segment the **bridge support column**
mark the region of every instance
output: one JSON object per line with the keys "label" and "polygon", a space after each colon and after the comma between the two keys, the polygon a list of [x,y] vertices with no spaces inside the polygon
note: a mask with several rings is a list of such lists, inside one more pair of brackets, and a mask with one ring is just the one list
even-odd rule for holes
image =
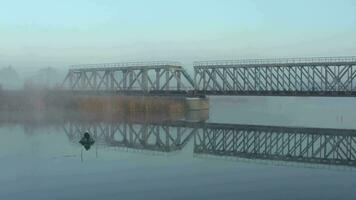
{"label": "bridge support column", "polygon": [[201,98],[197,97],[192,98],[188,97],[186,99],[185,97],[185,102],[187,110],[209,110],[209,99],[206,97]]}

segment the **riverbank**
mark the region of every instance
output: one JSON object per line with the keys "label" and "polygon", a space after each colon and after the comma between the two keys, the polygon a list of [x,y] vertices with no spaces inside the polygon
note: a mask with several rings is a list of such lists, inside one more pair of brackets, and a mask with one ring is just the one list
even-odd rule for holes
{"label": "riverbank", "polygon": [[95,119],[95,118],[113,120],[145,121],[150,120],[178,120],[187,118],[191,119],[202,118],[207,118],[208,110],[205,111],[204,114],[189,111],[189,106],[192,107],[191,99],[188,104],[186,99],[182,97],[154,97],[132,96],[78,95],[69,92],[58,90],[18,90],[16,91],[0,91],[0,113],[3,117],[4,121],[10,121],[13,119],[23,118],[27,120],[31,118],[41,120],[71,118],[73,114],[78,118]]}

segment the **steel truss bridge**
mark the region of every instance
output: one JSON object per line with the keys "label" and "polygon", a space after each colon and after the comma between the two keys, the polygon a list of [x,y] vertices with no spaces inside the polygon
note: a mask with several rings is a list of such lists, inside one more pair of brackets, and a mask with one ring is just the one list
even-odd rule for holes
{"label": "steel truss bridge", "polygon": [[317,164],[339,166],[356,166],[356,130],[338,129],[308,128],[281,127],[275,126],[240,125],[209,123],[185,122],[153,123],[101,123],[67,122],[63,127],[71,142],[77,143],[81,138],[84,131],[88,131],[92,134],[98,145],[131,149],[142,151],[165,152],[172,152],[181,150],[188,144],[190,140],[194,140],[194,155],[208,155],[219,157],[242,158],[252,160],[285,161],[294,163]]}
{"label": "steel truss bridge", "polygon": [[356,57],[316,57],[311,58],[269,59],[263,59],[228,61],[203,61],[194,63],[194,73],[188,73],[179,63],[173,62],[122,63],[82,65],[73,66],[69,71],[62,85],[65,88],[71,91],[87,93],[102,93],[132,95],[205,95],[237,95],[270,96],[356,96]]}

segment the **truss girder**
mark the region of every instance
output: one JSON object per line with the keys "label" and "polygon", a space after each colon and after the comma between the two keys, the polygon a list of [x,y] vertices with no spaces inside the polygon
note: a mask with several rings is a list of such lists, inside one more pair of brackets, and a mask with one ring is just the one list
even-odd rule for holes
{"label": "truss girder", "polygon": [[162,91],[173,90],[177,91],[194,89],[194,82],[187,72],[180,66],[168,66],[152,67],[149,66],[145,67],[105,68],[92,68],[70,69],[63,83],[63,86],[71,90],[90,91],[140,91],[144,92],[155,91]]}
{"label": "truss girder", "polygon": [[194,66],[195,70],[195,89],[201,91],[206,91],[213,92],[217,94],[220,92],[247,92],[251,91],[256,92],[337,92],[355,92],[356,76],[356,64],[331,65],[316,65],[312,63],[302,65],[298,64],[270,65],[267,66],[262,64],[249,66],[239,65],[205,65]]}

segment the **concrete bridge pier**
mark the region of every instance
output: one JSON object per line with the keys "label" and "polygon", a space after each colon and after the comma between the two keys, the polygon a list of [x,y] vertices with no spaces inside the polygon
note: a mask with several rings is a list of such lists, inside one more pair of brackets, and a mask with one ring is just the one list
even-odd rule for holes
{"label": "concrete bridge pier", "polygon": [[184,99],[184,101],[186,109],[185,116],[185,120],[190,121],[205,121],[209,119],[209,99],[206,97],[188,97]]}
{"label": "concrete bridge pier", "polygon": [[187,110],[195,111],[204,110],[209,110],[209,99],[206,97],[187,97],[186,99],[185,97],[185,102]]}

